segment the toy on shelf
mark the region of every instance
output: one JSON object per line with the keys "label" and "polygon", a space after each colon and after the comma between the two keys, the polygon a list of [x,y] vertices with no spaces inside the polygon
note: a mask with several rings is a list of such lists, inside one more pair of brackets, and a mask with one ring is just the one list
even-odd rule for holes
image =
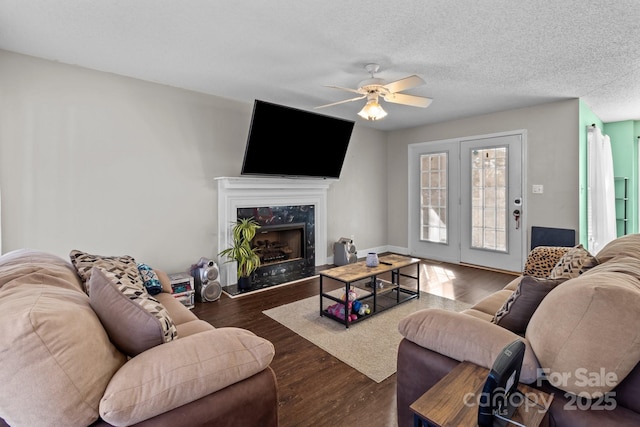
{"label": "toy on shelf", "polygon": [[352,307],[352,311],[356,313],[361,316],[367,315],[371,313],[371,312],[370,308],[368,304],[364,304],[357,300],[353,302]]}
{"label": "toy on shelf", "polygon": [[[337,303],[330,306],[326,309],[327,313],[331,314],[335,316],[340,319],[345,319],[345,303]],[[352,303],[350,300],[347,304],[347,311],[350,321],[354,321],[358,318],[356,314],[352,312]]]}
{"label": "toy on shelf", "polygon": [[[363,304],[357,299],[358,295],[355,289],[350,289],[347,297],[346,293],[342,293],[341,300],[346,301],[347,313],[351,322],[352,321],[357,320],[358,316],[362,316],[370,314],[371,310],[368,304]],[[340,319],[345,319],[345,302],[333,304],[326,308],[326,312],[335,316]]]}
{"label": "toy on shelf", "polygon": [[[352,302],[357,300],[358,296],[358,295],[355,289],[350,289],[349,292],[348,301]],[[341,297],[341,298],[344,302],[346,299],[344,292]]]}

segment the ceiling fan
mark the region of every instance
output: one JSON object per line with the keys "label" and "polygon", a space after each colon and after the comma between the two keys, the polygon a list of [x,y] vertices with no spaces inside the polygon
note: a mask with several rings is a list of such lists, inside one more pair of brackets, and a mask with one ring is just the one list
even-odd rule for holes
{"label": "ceiling fan", "polygon": [[387,102],[418,107],[425,108],[431,104],[432,100],[431,98],[417,96],[399,93],[408,89],[426,84],[424,80],[418,76],[414,75],[395,81],[386,84],[383,80],[373,76],[379,69],[379,65],[372,63],[366,65],[365,68],[371,77],[360,82],[357,89],[348,88],[336,86],[326,86],[359,94],[357,97],[316,107],[316,109],[323,108],[367,98],[367,102],[358,115],[367,120],[378,120],[384,118],[387,114],[378,102],[379,96]]}

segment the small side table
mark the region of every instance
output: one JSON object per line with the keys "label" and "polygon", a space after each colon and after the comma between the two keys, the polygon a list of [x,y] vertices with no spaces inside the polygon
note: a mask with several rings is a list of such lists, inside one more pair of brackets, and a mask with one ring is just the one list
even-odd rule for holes
{"label": "small side table", "polygon": [[[424,426],[433,427],[477,426],[478,406],[479,398],[490,370],[466,361],[458,365],[418,399],[409,406],[414,413],[414,427],[420,427]],[[513,415],[512,420],[528,427],[538,427],[543,420],[553,399],[552,395],[520,383],[517,389],[525,395],[525,400]]]}

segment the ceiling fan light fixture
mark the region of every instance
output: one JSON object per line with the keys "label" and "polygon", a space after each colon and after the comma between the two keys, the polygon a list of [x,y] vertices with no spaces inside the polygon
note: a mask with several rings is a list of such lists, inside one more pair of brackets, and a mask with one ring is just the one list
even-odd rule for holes
{"label": "ceiling fan light fixture", "polygon": [[387,112],[382,108],[378,102],[377,98],[369,99],[365,106],[362,108],[358,114],[361,117],[366,120],[373,120],[371,121],[379,120],[387,116]]}
{"label": "ceiling fan light fixture", "polygon": [[366,65],[365,68],[370,75],[368,79],[361,81],[356,89],[338,86],[327,86],[334,88],[358,94],[358,96],[348,99],[319,106],[314,108],[323,108],[360,100],[366,97],[367,99],[366,105],[357,114],[363,119],[371,121],[380,120],[387,116],[387,112],[382,108],[378,101],[380,97],[390,103],[405,105],[424,108],[428,107],[433,100],[430,98],[400,93],[406,90],[426,84],[422,78],[416,75],[412,75],[401,79],[386,83],[381,79],[374,77],[379,68],[378,64],[371,63]]}

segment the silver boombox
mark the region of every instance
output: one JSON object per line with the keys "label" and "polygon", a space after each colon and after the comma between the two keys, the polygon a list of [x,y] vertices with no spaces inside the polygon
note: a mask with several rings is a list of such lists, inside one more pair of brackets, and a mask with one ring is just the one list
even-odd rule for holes
{"label": "silver boombox", "polygon": [[213,260],[202,257],[196,264],[192,266],[190,273],[194,280],[196,299],[201,302],[209,302],[214,301],[220,298],[222,291],[222,287],[219,281],[219,269],[217,264]]}

